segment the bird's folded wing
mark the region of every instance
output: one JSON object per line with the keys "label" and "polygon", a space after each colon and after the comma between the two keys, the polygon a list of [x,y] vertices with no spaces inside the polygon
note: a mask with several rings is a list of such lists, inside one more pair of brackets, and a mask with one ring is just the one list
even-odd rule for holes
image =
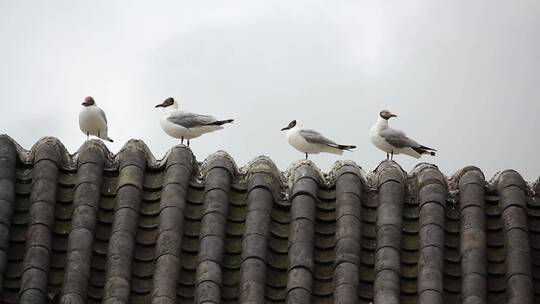
{"label": "bird's folded wing", "polygon": [[194,113],[181,111],[169,115],[167,119],[171,122],[182,126],[186,128],[191,128],[208,125],[214,123],[217,119],[212,116],[206,115],[202,115]]}
{"label": "bird's folded wing", "polygon": [[318,132],[313,130],[305,129],[299,130],[299,134],[308,142],[314,144],[316,144],[328,146],[337,146],[337,144],[331,140],[330,140],[326,138]]}
{"label": "bird's folded wing", "polygon": [[107,124],[107,119],[104,111],[100,108],[98,108],[98,112],[102,119],[104,120],[105,124]]}
{"label": "bird's folded wing", "polygon": [[407,137],[405,133],[399,130],[394,129],[390,128],[386,128],[384,129],[383,129],[379,132],[380,136],[384,138],[386,142],[393,146],[397,148],[415,147],[419,147],[420,145],[415,141]]}

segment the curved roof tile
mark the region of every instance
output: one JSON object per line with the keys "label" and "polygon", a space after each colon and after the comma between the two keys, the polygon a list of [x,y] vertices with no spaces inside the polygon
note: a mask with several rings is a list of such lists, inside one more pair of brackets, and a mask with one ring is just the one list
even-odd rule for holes
{"label": "curved roof tile", "polygon": [[101,141],[88,141],[72,156],[56,138],[43,138],[28,152],[7,136],[0,136],[0,273],[1,301],[5,303],[45,303],[55,301],[65,303],[262,303],[443,303],[534,303],[540,300],[540,181],[529,186],[515,170],[502,171],[488,183],[479,168],[467,167],[447,179],[434,165],[420,164],[408,175],[396,162],[382,162],[374,172],[368,174],[351,161],[338,161],[329,173],[323,173],[310,161],[299,161],[282,173],[268,157],[259,157],[240,169],[226,152],[220,151],[200,163],[185,146],[174,146],[163,159],[157,160],[142,141],[131,140],[114,156]]}

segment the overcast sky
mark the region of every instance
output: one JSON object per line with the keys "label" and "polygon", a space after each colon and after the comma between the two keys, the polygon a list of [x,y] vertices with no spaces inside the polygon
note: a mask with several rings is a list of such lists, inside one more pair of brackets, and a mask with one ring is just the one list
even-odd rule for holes
{"label": "overcast sky", "polygon": [[466,165],[481,167],[489,180],[499,169],[516,169],[530,182],[540,173],[540,1],[251,1],[35,1],[0,0],[0,133],[7,133],[27,149],[43,136],[57,136],[73,154],[86,138],[78,128],[78,115],[84,96],[91,95],[108,116],[110,137],[116,141],[106,145],[116,153],[128,139],[143,139],[157,158],[162,158],[168,149],[179,142],[162,132],[158,120],[160,111],[153,107],[170,95],[180,101],[183,109],[237,120],[226,129],[192,140],[191,146],[199,162],[215,151],[222,149],[230,153],[240,166],[261,154],[270,156],[282,170],[304,156],[288,145],[282,128],[294,119],[340,143],[358,145],[357,151],[343,155],[321,154],[310,158],[326,171],[338,159],[352,159],[369,172],[386,156],[369,143],[368,132],[382,108],[400,115],[390,123],[422,144],[439,149],[438,156],[419,160],[399,155],[395,158],[407,171],[420,161],[434,162],[448,176]]}

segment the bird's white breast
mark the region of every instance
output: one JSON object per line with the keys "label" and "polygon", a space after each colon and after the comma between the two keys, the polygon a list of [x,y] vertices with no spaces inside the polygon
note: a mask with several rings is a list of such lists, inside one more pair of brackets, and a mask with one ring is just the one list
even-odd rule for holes
{"label": "bird's white breast", "polygon": [[294,147],[296,149],[304,153],[315,154],[317,154],[321,152],[321,150],[318,146],[311,143],[310,143],[304,139],[304,137],[300,135],[300,129],[298,128],[294,128],[296,129],[291,129],[287,131],[287,139],[290,145]]}
{"label": "bird's white breast", "polygon": [[394,148],[394,150],[396,149],[386,142],[386,141],[383,137],[379,135],[380,127],[377,123],[376,126],[375,124],[371,129],[369,135],[370,135],[370,139],[371,143],[381,150],[388,153],[391,153]]}
{"label": "bird's white breast", "polygon": [[183,137],[186,138],[188,133],[188,131],[185,127],[173,123],[168,120],[168,115],[170,114],[164,113],[160,118],[160,124],[163,130],[170,136],[175,138],[179,138],[179,139]]}
{"label": "bird's white breast", "polygon": [[81,131],[85,133],[89,133],[92,135],[97,135],[98,131],[106,129],[106,123],[101,116],[97,107],[93,106],[83,107],[79,114],[79,122]]}

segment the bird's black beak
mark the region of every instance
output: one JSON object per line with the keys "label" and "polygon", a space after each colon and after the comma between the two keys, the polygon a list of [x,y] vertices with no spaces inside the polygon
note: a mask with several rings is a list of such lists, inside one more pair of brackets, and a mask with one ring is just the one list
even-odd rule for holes
{"label": "bird's black beak", "polygon": [[391,114],[390,117],[397,117],[397,115],[393,114]]}
{"label": "bird's black beak", "polygon": [[154,107],[156,108],[161,107],[165,107],[164,106],[163,104],[159,104]]}
{"label": "bird's black beak", "polygon": [[80,105],[87,106],[88,106],[87,102],[84,102]]}
{"label": "bird's black beak", "polygon": [[283,131],[290,129],[288,126],[283,128],[280,130]]}

